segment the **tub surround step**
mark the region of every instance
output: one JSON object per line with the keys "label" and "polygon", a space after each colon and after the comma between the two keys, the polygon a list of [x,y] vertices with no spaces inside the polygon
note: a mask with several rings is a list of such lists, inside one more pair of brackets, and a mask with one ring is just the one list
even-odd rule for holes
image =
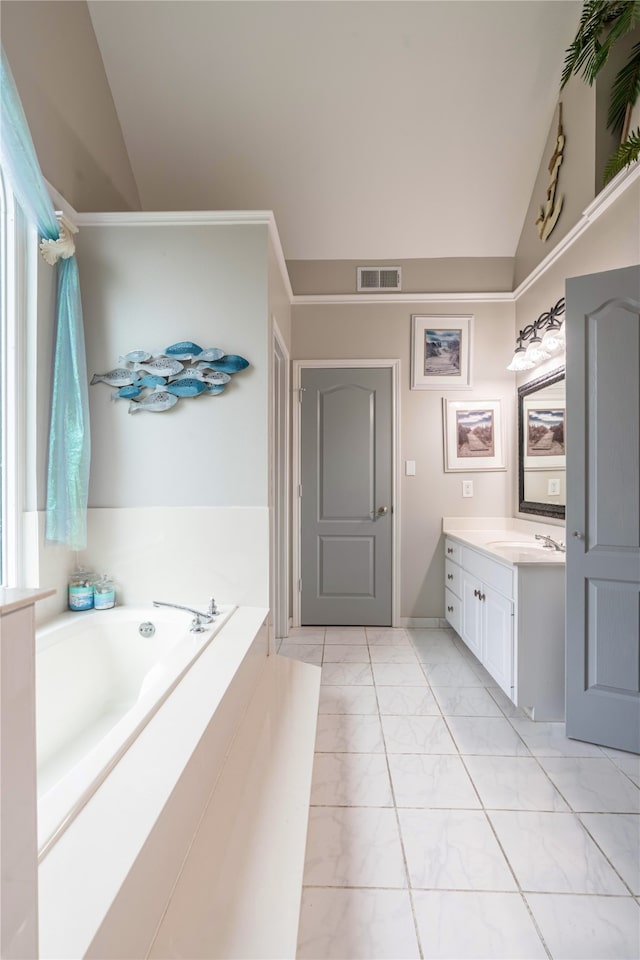
{"label": "tub surround step", "polygon": [[321,669],[283,656],[270,657],[208,806],[149,955],[150,960],[162,960],[167,957],[213,960],[217,958],[278,959],[295,957],[301,895]]}

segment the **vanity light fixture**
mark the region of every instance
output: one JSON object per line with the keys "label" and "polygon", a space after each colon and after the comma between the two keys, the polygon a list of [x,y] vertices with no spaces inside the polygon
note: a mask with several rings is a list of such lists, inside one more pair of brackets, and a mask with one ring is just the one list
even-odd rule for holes
{"label": "vanity light fixture", "polygon": [[544,360],[550,358],[552,354],[564,349],[565,344],[563,315],[565,311],[565,301],[563,297],[550,310],[543,313],[537,320],[520,331],[514,356],[507,369],[517,372],[532,369]]}

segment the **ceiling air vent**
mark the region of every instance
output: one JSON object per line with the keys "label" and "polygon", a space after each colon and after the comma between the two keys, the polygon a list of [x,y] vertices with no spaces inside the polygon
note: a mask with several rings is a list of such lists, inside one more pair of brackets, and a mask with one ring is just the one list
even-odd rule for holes
{"label": "ceiling air vent", "polygon": [[383,291],[401,291],[401,267],[357,267],[357,290],[366,292]]}

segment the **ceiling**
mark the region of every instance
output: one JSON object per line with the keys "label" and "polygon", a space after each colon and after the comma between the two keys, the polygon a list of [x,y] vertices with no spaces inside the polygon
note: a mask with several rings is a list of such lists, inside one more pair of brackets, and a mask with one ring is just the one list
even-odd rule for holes
{"label": "ceiling", "polygon": [[273,209],[287,259],[365,259],[514,256],[554,110],[564,52],[575,32],[582,4],[560,0],[528,0],[423,2],[330,0],[282,2],[156,0],[117,2],[94,0],[89,7],[144,210],[232,209]]}

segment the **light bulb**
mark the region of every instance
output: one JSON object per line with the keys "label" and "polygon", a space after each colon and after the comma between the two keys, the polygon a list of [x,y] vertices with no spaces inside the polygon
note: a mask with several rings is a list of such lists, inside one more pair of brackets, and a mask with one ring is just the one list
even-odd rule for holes
{"label": "light bulb", "polygon": [[527,352],[524,347],[520,347],[515,350],[514,356],[511,362],[507,367],[508,370],[518,372],[531,369],[536,365],[527,356]]}
{"label": "light bulb", "polygon": [[530,360],[533,366],[549,358],[551,354],[542,346],[542,341],[538,336],[534,336],[527,347],[526,354],[527,359]]}
{"label": "light bulb", "polygon": [[547,330],[542,339],[542,344],[543,348],[551,353],[554,353],[564,348],[565,342],[564,328],[561,326],[557,327],[552,327],[548,330]]}

